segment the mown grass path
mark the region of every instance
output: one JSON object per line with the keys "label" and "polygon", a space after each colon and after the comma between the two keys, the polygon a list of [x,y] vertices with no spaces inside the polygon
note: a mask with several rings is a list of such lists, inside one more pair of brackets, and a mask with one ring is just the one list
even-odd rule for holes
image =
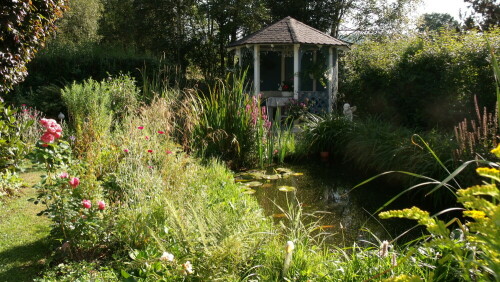
{"label": "mown grass path", "polygon": [[[32,281],[44,266],[45,260],[50,253],[49,243],[48,239],[50,220],[45,217],[35,215],[44,208],[40,205],[35,205],[27,200],[36,196],[36,191],[32,188],[25,188],[20,191],[19,196],[8,200],[4,203],[0,203],[0,281]],[[30,186],[39,180],[39,173],[34,172],[21,175]]]}

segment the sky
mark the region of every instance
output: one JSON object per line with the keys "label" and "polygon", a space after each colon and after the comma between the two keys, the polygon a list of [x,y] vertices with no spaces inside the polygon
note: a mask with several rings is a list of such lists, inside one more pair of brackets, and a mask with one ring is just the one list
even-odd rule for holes
{"label": "sky", "polygon": [[430,13],[447,13],[451,15],[458,21],[460,21],[459,13],[460,9],[464,12],[467,10],[467,4],[462,0],[424,0],[419,10],[419,14]]}

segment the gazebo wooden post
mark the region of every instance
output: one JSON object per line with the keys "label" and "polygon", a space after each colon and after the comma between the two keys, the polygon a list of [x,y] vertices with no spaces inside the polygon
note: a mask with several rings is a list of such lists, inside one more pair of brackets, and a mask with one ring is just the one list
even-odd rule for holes
{"label": "gazebo wooden post", "polygon": [[284,47],[281,53],[281,69],[280,84],[285,81],[285,62],[286,58],[285,53],[285,49]]}
{"label": "gazebo wooden post", "polygon": [[237,47],[236,50],[236,56],[238,59],[238,63],[240,70],[242,67],[242,56],[241,47]]}
{"label": "gazebo wooden post", "polygon": [[299,76],[300,72],[299,65],[299,61],[300,57],[299,56],[299,52],[300,44],[294,44],[294,99],[298,100],[299,90]]}
{"label": "gazebo wooden post", "polygon": [[328,111],[330,114],[333,110],[333,107],[336,102],[338,89],[338,52],[337,48],[329,47],[328,66],[328,73],[329,71],[328,78]]}
{"label": "gazebo wooden post", "polygon": [[254,45],[254,91],[254,95],[257,96],[260,92],[260,45]]}
{"label": "gazebo wooden post", "polygon": [[[313,92],[316,92],[317,88],[317,80],[315,76],[313,78]],[[317,52],[315,49],[313,52],[313,64],[316,64],[317,60]]]}

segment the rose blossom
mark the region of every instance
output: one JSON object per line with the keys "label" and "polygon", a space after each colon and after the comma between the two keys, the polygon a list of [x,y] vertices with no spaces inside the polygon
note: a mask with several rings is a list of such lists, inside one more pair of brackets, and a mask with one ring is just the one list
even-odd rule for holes
{"label": "rose blossom", "polygon": [[89,209],[91,208],[91,204],[92,205],[90,200],[84,200],[86,199],[82,200],[82,204],[84,208]]}
{"label": "rose blossom", "polygon": [[55,135],[52,134],[48,132],[45,132],[41,137],[40,139],[45,143],[50,143],[54,142],[55,138],[56,139]]}
{"label": "rose blossom", "polygon": [[106,205],[104,201],[98,201],[98,209],[100,210],[104,210],[106,206]]}
{"label": "rose blossom", "polygon": [[70,185],[74,188],[75,188],[79,185],[80,181],[79,178],[75,177],[73,177],[69,182]]}
{"label": "rose blossom", "polygon": [[70,175],[66,172],[61,172],[63,173],[59,174],[59,177],[62,178],[68,178],[69,176]]}

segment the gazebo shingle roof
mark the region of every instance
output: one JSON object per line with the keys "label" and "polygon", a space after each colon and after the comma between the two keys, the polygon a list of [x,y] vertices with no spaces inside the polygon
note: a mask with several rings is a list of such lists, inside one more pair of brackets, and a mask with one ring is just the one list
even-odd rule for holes
{"label": "gazebo shingle roof", "polygon": [[290,17],[287,17],[275,23],[232,43],[228,45],[229,48],[248,44],[311,44],[320,45],[343,46],[350,46],[346,42],[342,41],[324,33],[301,22]]}

